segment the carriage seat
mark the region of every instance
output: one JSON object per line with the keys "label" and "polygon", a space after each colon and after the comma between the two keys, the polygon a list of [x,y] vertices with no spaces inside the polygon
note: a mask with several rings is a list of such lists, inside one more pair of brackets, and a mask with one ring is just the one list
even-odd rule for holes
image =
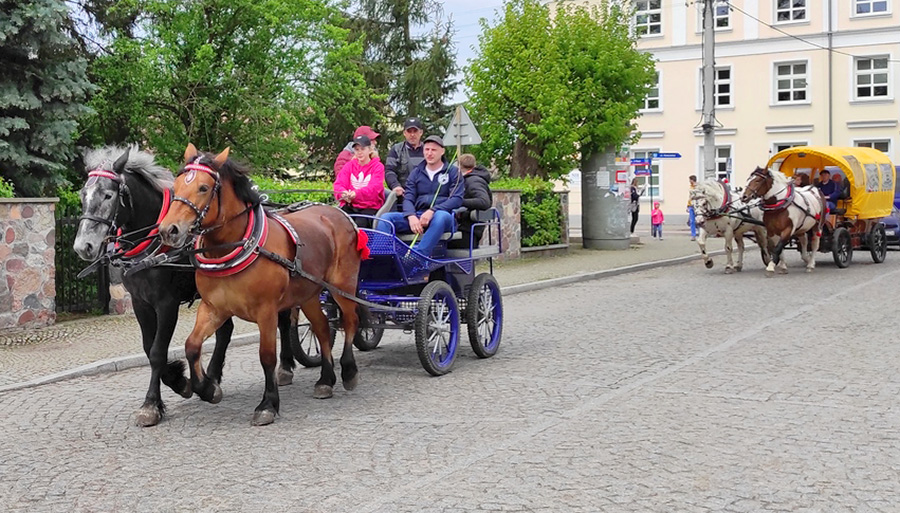
{"label": "carriage seat", "polygon": [[836,208],[831,210],[831,215],[837,215],[844,216],[848,210],[852,204],[852,200],[849,196],[845,199],[839,199],[836,203]]}
{"label": "carriage seat", "polygon": [[377,219],[373,221],[373,229],[377,229],[379,223],[378,219],[381,219],[385,213],[393,211],[397,200],[397,195],[393,190],[385,189],[385,201],[381,208],[380,207],[374,216]]}

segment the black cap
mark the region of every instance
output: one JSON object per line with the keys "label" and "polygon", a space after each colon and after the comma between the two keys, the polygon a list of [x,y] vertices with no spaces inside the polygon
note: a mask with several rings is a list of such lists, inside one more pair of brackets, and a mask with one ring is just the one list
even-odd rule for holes
{"label": "black cap", "polygon": [[426,143],[431,142],[440,145],[442,148],[445,147],[442,138],[436,135],[431,135],[427,137],[426,137],[423,143],[423,144]]}
{"label": "black cap", "polygon": [[420,119],[416,117],[409,117],[404,123],[404,130],[414,127],[423,130],[423,125]]}
{"label": "black cap", "polygon": [[353,140],[353,146],[356,146],[358,144],[364,147],[370,146],[371,142],[371,141],[369,137],[365,135],[357,135]]}

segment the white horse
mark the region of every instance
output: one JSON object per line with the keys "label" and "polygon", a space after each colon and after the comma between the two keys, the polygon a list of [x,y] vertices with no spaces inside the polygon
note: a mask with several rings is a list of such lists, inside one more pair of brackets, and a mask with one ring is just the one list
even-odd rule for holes
{"label": "white horse", "polygon": [[[725,273],[730,274],[736,271],[741,272],[743,265],[744,237],[748,232],[752,232],[760,249],[764,266],[769,263],[769,254],[766,243],[766,230],[762,224],[763,212],[759,206],[751,206],[733,196],[729,185],[718,181],[709,181],[701,184],[691,191],[691,198],[695,211],[697,224],[700,229],[698,242],[706,268],[713,268],[713,260],[706,252],[706,242],[708,235],[725,237],[725,248],[727,260]],[[737,265],[733,261],[733,243],[736,239],[738,248]]]}
{"label": "white horse", "polygon": [[802,257],[806,265],[806,272],[812,272],[815,267],[815,254],[818,250],[823,225],[825,221],[826,203],[820,191],[812,187],[803,187],[795,188],[792,183],[782,172],[757,167],[751,175],[741,200],[748,201],[754,198],[762,198],[763,219],[767,233],[768,248],[772,258],[766,269],[767,276],[772,276],[777,271],[781,274],[787,274],[786,264],[782,256],[783,247],[796,235]]}

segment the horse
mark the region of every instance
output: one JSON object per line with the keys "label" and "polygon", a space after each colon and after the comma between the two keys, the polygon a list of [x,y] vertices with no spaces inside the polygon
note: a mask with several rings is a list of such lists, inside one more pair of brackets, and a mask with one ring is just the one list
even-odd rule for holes
{"label": "horse", "polygon": [[783,247],[796,235],[802,257],[806,265],[806,272],[812,272],[815,267],[815,254],[818,250],[822,230],[827,212],[825,200],[818,189],[810,187],[795,188],[791,181],[781,172],[757,167],[751,174],[741,200],[747,202],[755,198],[762,198],[763,221],[766,229],[768,250],[772,258],[766,268],[766,276],[773,276],[777,267],[778,273],[787,274],[787,268],[782,256]]}
{"label": "horse", "polygon": [[[763,211],[757,206],[749,206],[738,198],[734,198],[729,185],[718,181],[707,181],[691,190],[691,199],[695,209],[697,225],[700,229],[698,243],[706,268],[713,268],[713,262],[706,250],[706,241],[709,234],[724,236],[727,261],[725,274],[741,271],[743,266],[744,242],[744,235],[749,232],[753,232],[759,247],[764,265],[768,265],[769,257],[766,241],[766,231],[762,223]],[[737,264],[735,265],[732,258],[734,239],[738,247]]]}
{"label": "horse", "polygon": [[259,193],[253,189],[246,166],[229,158],[229,147],[216,155],[200,152],[190,143],[184,153],[184,164],[175,179],[173,204],[158,226],[163,243],[181,248],[197,235],[194,245],[197,286],[201,299],[194,327],[185,344],[193,391],[207,402],[218,393],[218,385],[204,374],[200,361],[202,341],[233,315],[258,324],[260,337],[259,356],[265,379],[264,394],[252,417],[253,426],[273,423],[280,407],[275,377],[275,332],[277,311],[299,306],[308,319],[321,348],[322,360],[320,376],[314,387],[313,397],[321,399],[332,397],[336,381],[328,321],[321,308],[320,295],[326,287],[341,310],[345,340],[340,362],[342,382],[346,390],[353,390],[358,384],[358,369],[353,353],[352,342],[360,323],[355,300],[360,264],[367,254],[366,236],[344,212],[332,206],[316,204],[290,209],[283,216],[262,210]]}
{"label": "horse", "polygon": [[[112,263],[127,268],[154,254],[163,254],[165,250],[154,237],[157,224],[169,206],[169,195],[175,179],[170,171],[155,164],[153,156],[132,146],[125,148],[108,146],[86,152],[85,159],[88,178],[80,193],[82,213],[73,247],[79,257],[87,261],[97,261],[106,255],[109,241],[114,239],[119,247],[110,258]],[[177,321],[179,305],[197,298],[193,267],[185,258],[169,266],[154,267],[124,273],[123,284],[131,295],[134,312],[141,329],[143,349],[150,363],[151,379],[143,404],[136,413],[135,424],[144,427],[156,425],[165,416],[165,405],[160,394],[160,381],[185,398],[192,397],[191,387],[184,375],[184,361],[167,362],[168,350]],[[230,341],[234,325],[229,317],[216,332],[216,346],[207,372],[216,382],[221,380],[226,348]],[[278,319],[283,342],[279,378],[281,384],[291,383],[294,361],[288,340],[292,333],[290,313],[285,311]],[[117,237],[119,229],[124,233]]]}

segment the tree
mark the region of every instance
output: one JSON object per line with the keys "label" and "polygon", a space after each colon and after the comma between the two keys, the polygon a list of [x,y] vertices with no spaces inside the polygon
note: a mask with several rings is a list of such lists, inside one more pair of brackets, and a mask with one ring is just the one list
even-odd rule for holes
{"label": "tree", "polygon": [[[366,80],[375,90],[386,98],[380,105],[380,111],[397,122],[408,116],[418,116],[425,121],[426,129],[433,129],[448,118],[452,108],[446,103],[459,86],[453,78],[457,71],[455,60],[455,48],[452,42],[452,22],[442,22],[440,5],[435,0],[357,0],[355,13],[350,24],[355,39],[363,42]],[[416,36],[414,29],[432,22],[434,27],[429,34]]]}
{"label": "tree", "polygon": [[17,194],[24,196],[52,195],[56,185],[62,182],[65,169],[75,156],[74,140],[77,135],[78,120],[92,111],[84,103],[94,88],[86,79],[86,61],[77,55],[75,44],[63,28],[67,26],[66,7],[61,0],[0,1],[0,65],[4,71],[0,79],[0,169],[3,177],[13,183]]}
{"label": "tree", "polygon": [[503,16],[494,27],[481,19],[480,53],[467,69],[467,84],[472,92],[470,108],[484,140],[477,150],[482,159],[510,163],[511,176],[556,177],[578,165],[580,158],[630,140],[637,116],[654,76],[652,56],[637,51],[635,37],[629,33],[629,15],[617,2],[603,2],[595,8],[559,4],[554,14],[537,0],[510,0],[505,4]]}
{"label": "tree", "polygon": [[[347,42],[348,31],[342,27],[346,18],[327,0],[199,0],[185,3],[179,0],[131,0],[116,7],[124,12],[107,18],[116,22],[104,27],[110,43],[105,54],[99,55],[92,65],[92,74],[103,90],[94,103],[99,114],[93,127],[104,142],[140,142],[154,148],[171,162],[176,161],[189,141],[201,148],[218,151],[228,145],[257,169],[271,169],[296,166],[299,161],[308,162],[310,154],[321,155],[320,160],[333,159],[336,144],[343,145],[349,134],[329,138],[329,119],[351,111],[377,115],[369,105],[370,93],[359,70],[361,46]],[[135,27],[122,22],[133,18]]]}

